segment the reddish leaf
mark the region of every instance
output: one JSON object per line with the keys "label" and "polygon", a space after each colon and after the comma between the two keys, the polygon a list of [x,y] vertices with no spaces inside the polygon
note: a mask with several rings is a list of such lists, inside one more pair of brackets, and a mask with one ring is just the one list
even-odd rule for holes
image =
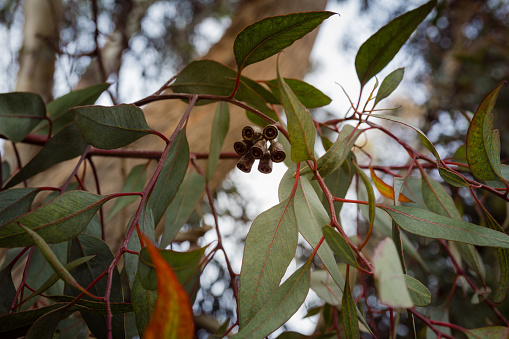
{"label": "reddish leaf", "polygon": [[158,297],[155,306],[153,316],[147,328],[143,337],[147,339],[156,338],[194,338],[194,328],[193,315],[188,295],[182,286],[171,268],[148,238],[143,235],[143,239],[149,252],[157,273],[157,285]]}
{"label": "reddish leaf", "polygon": [[[370,170],[372,179],[375,185],[379,191],[382,195],[393,200],[394,200],[394,192],[393,187],[387,184],[381,179],[377,176],[371,165],[370,166]],[[403,194],[399,194],[399,196],[398,201],[403,202],[414,202]]]}

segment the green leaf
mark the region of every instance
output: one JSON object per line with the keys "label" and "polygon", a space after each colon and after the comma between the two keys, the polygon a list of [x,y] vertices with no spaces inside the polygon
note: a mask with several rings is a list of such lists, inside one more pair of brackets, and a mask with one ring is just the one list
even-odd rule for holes
{"label": "green leaf", "polygon": [[412,301],[414,305],[420,307],[424,307],[430,305],[431,301],[431,292],[418,280],[408,275],[404,275],[409,294]]}
{"label": "green leaf", "polygon": [[30,178],[35,175],[40,173],[61,162],[72,159],[82,154],[85,150],[87,146],[77,131],[74,124],[70,124],[64,128],[47,142],[43,148],[18,172],[14,176],[6,185],[4,188],[10,188]]}
{"label": "green leaf", "polygon": [[199,202],[205,187],[205,179],[200,175],[194,172],[189,172],[184,179],[174,199],[166,211],[164,231],[161,241],[160,247],[166,247],[171,243],[176,235],[188,219]]}
{"label": "green leaf", "polygon": [[27,339],[50,339],[54,338],[59,322],[70,315],[75,311],[71,306],[67,305],[58,309],[50,311],[35,321],[28,331],[25,337]]}
{"label": "green leaf", "polygon": [[253,318],[244,326],[240,330],[233,338],[239,339],[244,338],[263,338],[278,328],[283,324],[294,314],[295,314],[304,301],[308,293],[310,285],[310,280],[311,262],[309,259],[303,266],[296,271],[280,286],[276,288],[273,294],[268,296],[267,300],[260,306],[262,306]]}
{"label": "green leaf", "polygon": [[423,172],[422,183],[422,195],[425,203],[429,210],[434,213],[458,220],[462,220],[462,216],[457,209],[453,199],[447,192],[444,187],[430,176],[424,173]]}
{"label": "green leaf", "polygon": [[229,129],[230,117],[228,105],[224,102],[220,102],[217,107],[213,121],[211,137],[209,154],[206,172],[206,176],[207,181],[210,181],[213,175],[217,165],[219,159],[220,153],[222,147],[227,133]]}
{"label": "green leaf", "polygon": [[492,326],[470,330],[466,330],[463,332],[467,335],[468,339],[506,339],[508,334],[508,328],[501,326]]}
{"label": "green leaf", "polygon": [[30,310],[17,312],[0,316],[0,332],[3,336],[7,336],[6,332],[7,333],[16,333],[18,338],[20,332],[24,334],[28,329],[28,327],[34,323],[38,319],[48,313],[52,311],[60,308],[66,305],[65,303],[58,303],[47,306],[41,307],[37,309]]}
{"label": "green leaf", "polygon": [[[145,184],[146,175],[146,171],[147,167],[142,164],[134,167],[130,171],[126,180],[121,190],[121,193],[139,192],[143,191]],[[134,202],[141,197],[137,196],[123,196],[115,199],[115,203],[110,211],[108,216],[107,221],[109,221],[120,211],[125,207]]]}
{"label": "green leaf", "polygon": [[267,302],[277,288],[289,264],[294,257],[297,245],[298,235],[297,223],[289,198],[270,209],[260,214],[254,221],[247,236],[239,282],[239,314],[240,328],[243,329],[246,325],[260,310]]}
{"label": "green leaf", "polygon": [[357,262],[356,257],[354,252],[348,243],[338,232],[328,225],[323,225],[322,229],[325,239],[334,253],[344,262],[357,268],[361,268],[360,267]]}
{"label": "green leaf", "polygon": [[438,167],[438,170],[439,174],[444,180],[445,181],[453,186],[458,187],[465,187],[469,185],[465,180],[464,178],[463,178],[457,174],[446,168]]}
{"label": "green leaf", "polygon": [[331,305],[337,306],[341,304],[343,295],[342,287],[340,288],[335,282],[330,274],[327,270],[314,270],[311,274],[311,281],[310,286],[313,291],[322,299],[327,303]]}
{"label": "green leaf", "polygon": [[[297,79],[287,78],[283,78],[298,99],[306,108],[316,108],[328,105],[331,101],[331,99],[321,91],[315,87],[303,81]],[[280,92],[277,79],[272,79],[274,80],[266,81],[266,83],[276,99],[281,97],[281,92]],[[277,104],[281,103],[277,100],[269,103]]]}
{"label": "green leaf", "polygon": [[418,128],[408,123],[399,117],[381,114],[371,114],[370,117],[374,117],[382,119],[389,120],[400,123],[409,127],[413,129],[418,133],[422,143],[435,157],[439,163],[441,161],[440,157],[437,151],[434,146],[424,133]]}
{"label": "green leaf", "polygon": [[393,58],[418,26],[427,16],[436,4],[436,0],[432,0],[418,8],[408,12],[394,19],[384,26],[362,44],[356,56],[355,63],[356,71],[362,88],[370,79],[381,71]]}
{"label": "green leaf", "polygon": [[15,298],[16,294],[16,289],[13,282],[11,270],[12,270],[12,266],[8,265],[4,269],[0,271],[0,316],[10,313],[12,303]]}
{"label": "green leaf", "polygon": [[[111,84],[106,83],[102,83],[78,90],[73,91],[58,98],[48,104],[46,109],[49,117],[52,121],[52,135],[56,134],[64,127],[74,120],[74,115],[70,108],[78,106],[93,105],[99,97]],[[43,121],[34,129],[34,133],[45,135],[48,134],[48,121]]]}
{"label": "green leaf", "polygon": [[57,243],[69,240],[81,233],[102,205],[112,197],[104,197],[83,191],[69,191],[59,196],[47,204],[43,205],[29,213],[23,215],[0,227],[0,247],[10,248],[31,246],[36,245],[35,241],[26,233],[21,229],[20,224],[34,231],[48,243]]}
{"label": "green leaf", "polygon": [[19,188],[17,189],[11,189],[0,192],[0,225],[3,225],[8,222],[24,213],[28,212],[29,209],[35,197],[40,191],[40,189],[32,188]]}
{"label": "green leaf", "polygon": [[[376,199],[373,188],[369,179],[363,170],[359,168],[355,162],[352,162],[353,166],[355,170],[362,180],[367,192],[368,198],[368,219],[369,225],[368,232],[371,232],[375,220],[376,214]],[[397,202],[397,198],[396,199]]]}
{"label": "green leaf", "polygon": [[466,150],[466,154],[469,167],[473,174],[478,178],[482,180],[493,180],[502,181],[504,180],[501,174],[500,149],[500,138],[498,130],[493,130],[493,116],[492,111],[501,88],[506,82],[504,81],[485,97],[478,108],[471,122],[467,133]]}
{"label": "green leaf", "polygon": [[[95,255],[95,257],[86,263],[73,269],[71,273],[81,286],[88,286],[104,272],[108,269],[114,259],[112,252],[106,243],[100,239],[86,234],[80,234],[79,236],[71,240],[69,244],[68,257],[68,262],[90,255]],[[92,334],[98,338],[106,338],[106,315],[81,311],[81,314]],[[112,272],[113,273],[110,298],[111,303],[123,303],[124,299],[118,269],[115,267]],[[125,338],[124,322],[124,318],[123,314],[113,315],[112,324],[113,338]],[[107,288],[107,279],[101,279],[88,290],[93,294],[99,296],[104,296]],[[77,296],[79,292],[66,284],[64,291],[65,295]],[[94,300],[90,300],[87,295],[80,301],[84,301],[94,302],[98,305],[105,305],[105,302],[98,302]]]}
{"label": "green leaf", "polygon": [[404,68],[398,68],[385,77],[381,84],[380,88],[375,99],[374,106],[375,106],[381,101],[389,96],[398,86],[402,80],[404,75]]}
{"label": "green leaf", "polygon": [[382,304],[398,309],[405,308],[409,308],[414,307],[406,285],[405,279],[397,250],[395,245],[391,238],[386,238],[377,245],[374,251],[373,256],[374,276],[377,283],[378,296]]}
{"label": "green leaf", "polygon": [[352,296],[349,284],[349,270],[347,270],[345,287],[342,301],[341,314],[342,319],[345,332],[345,337],[348,339],[360,339],[359,327],[357,317],[357,311],[355,302]]}
{"label": "green leaf", "polygon": [[143,111],[138,107],[132,104],[122,104],[111,107],[97,106],[89,106],[77,107],[72,110],[74,114],[76,127],[86,142],[94,147],[102,149],[114,149],[123,147],[132,143],[145,135],[152,134],[153,130],[147,124]]}
{"label": "green leaf", "polygon": [[46,117],[46,107],[41,97],[37,94],[33,93],[15,92],[12,93],[0,94],[0,135],[4,135],[8,139],[15,143],[22,141],[40,122],[42,117]]}
{"label": "green leaf", "polygon": [[[326,153],[317,160],[317,167],[319,172],[322,177],[326,177],[333,172],[340,168],[349,154],[357,138],[364,131],[357,129],[351,125],[345,125],[339,134],[338,137],[332,146],[328,149]],[[308,165],[300,171],[300,175],[308,174],[312,172]],[[292,142],[292,152],[294,146]]]}
{"label": "green leaf", "polygon": [[424,237],[448,240],[467,243],[474,245],[492,247],[509,248],[509,238],[506,234],[460,220],[453,219],[436,214],[426,210],[411,207],[397,206],[386,206],[379,204],[378,206],[387,212],[399,226],[408,232]]}
{"label": "green leaf", "polygon": [[[86,311],[90,313],[100,314],[107,315],[107,306],[104,301],[94,300],[81,299],[76,302],[76,305],[81,306],[87,309]],[[132,304],[123,302],[110,302],[110,309],[112,314],[122,314],[133,311]],[[69,303],[74,302],[76,298],[74,296],[62,295],[47,295],[46,297],[51,300],[58,302],[65,302]]]}
{"label": "green leaf", "polygon": [[189,164],[189,147],[186,136],[185,128],[178,133],[171,146],[153,190],[148,200],[152,210],[155,225],[157,225],[163,216],[165,211],[174,198],[183,180]]}
{"label": "green leaf", "polygon": [[[345,198],[354,176],[354,172],[351,159],[356,157],[351,151],[341,167],[324,178],[324,181],[329,189],[332,195],[339,198]],[[324,206],[328,213],[331,213],[328,209],[328,202],[326,196],[320,188],[318,193]],[[339,220],[340,214],[341,208],[342,210],[343,203],[339,201],[335,201],[334,205],[338,220]]]}
{"label": "green leaf", "polygon": [[247,66],[254,63],[264,60],[286,48],[313,30],[323,21],[335,13],[322,11],[318,12],[296,13],[287,15],[277,16],[266,18],[256,22],[248,26],[236,36],[233,47],[235,58],[239,72]]}
{"label": "green leaf", "polygon": [[154,313],[154,309],[157,296],[157,291],[153,291],[145,289],[142,285],[139,278],[137,273],[131,288],[131,298],[133,305],[138,333],[144,333]]}
{"label": "green leaf", "polygon": [[291,157],[293,162],[299,162],[311,159],[314,159],[314,148],[316,133],[312,117],[302,104],[300,102],[287,84],[282,79],[278,70],[278,85],[281,91],[281,102],[284,108],[287,118],[288,129],[291,145]]}
{"label": "green leaf", "polygon": [[11,174],[11,171],[9,163],[6,161],[4,161],[0,163],[0,169],[1,173],[0,180],[0,187],[2,186],[5,181],[6,183],[7,178],[9,178]]}

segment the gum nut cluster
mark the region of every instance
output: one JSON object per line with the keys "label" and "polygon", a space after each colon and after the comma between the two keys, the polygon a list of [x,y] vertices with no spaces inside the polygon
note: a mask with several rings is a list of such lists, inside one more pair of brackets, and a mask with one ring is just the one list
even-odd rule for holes
{"label": "gum nut cluster", "polygon": [[[247,126],[243,128],[242,133],[243,140],[235,142],[234,148],[237,153],[243,157],[237,162],[237,168],[246,173],[250,172],[255,160],[260,159],[258,169],[261,173],[268,174],[272,172],[272,162],[276,163],[284,161],[286,157],[282,144],[274,140],[278,134],[278,128],[274,125],[267,125],[263,130],[258,126]],[[267,142],[271,143],[269,147],[267,147]]]}

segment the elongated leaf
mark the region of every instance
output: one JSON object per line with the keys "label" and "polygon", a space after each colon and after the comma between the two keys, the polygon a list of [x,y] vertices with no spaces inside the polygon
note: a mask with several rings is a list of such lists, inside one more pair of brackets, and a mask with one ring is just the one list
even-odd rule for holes
{"label": "elongated leaf", "polygon": [[58,309],[50,311],[35,321],[28,331],[25,337],[27,339],[53,339],[58,325],[60,321],[70,315],[75,311],[71,306],[67,305]]}
{"label": "elongated leaf", "polygon": [[34,188],[20,188],[18,189],[13,189],[2,191],[0,193],[0,225],[3,225],[22,214],[27,213],[35,197],[41,190]]}
{"label": "elongated leaf", "polygon": [[[317,88],[303,81],[296,79],[288,78],[284,78],[284,80],[302,104],[307,108],[315,108],[324,106],[328,105],[331,101],[331,99]],[[281,94],[278,85],[277,78],[266,82],[266,83],[274,95],[275,98],[280,98]],[[275,100],[275,102],[270,103],[276,104],[280,104],[279,100]]]}
{"label": "elongated leaf", "polygon": [[297,13],[286,15],[270,17],[261,20],[247,27],[237,35],[233,48],[236,61],[239,72],[248,65],[264,60],[289,46],[313,30],[323,21],[335,13],[322,11],[324,12],[317,12]]}
{"label": "elongated leaf", "polygon": [[342,301],[341,314],[342,319],[345,332],[345,337],[348,339],[360,339],[359,327],[357,319],[357,311],[355,302],[352,296],[349,284],[349,270],[347,270],[345,287]]}
{"label": "elongated leaf", "polygon": [[[146,170],[146,165],[137,165],[131,169],[125,182],[121,190],[121,193],[134,192],[141,192],[143,189],[145,184]],[[125,207],[139,199],[139,196],[125,196],[123,197],[119,197],[115,199],[115,202],[108,216],[107,221],[111,220],[115,215]]]}
{"label": "elongated leaf", "polygon": [[[53,135],[57,133],[64,127],[73,121],[74,115],[70,108],[78,106],[93,105],[99,97],[111,84],[106,83],[102,83],[78,90],[73,91],[58,98],[48,104],[46,109],[49,117],[52,121],[52,133]],[[48,135],[48,122],[43,121],[34,129],[34,133],[45,135]]]}
{"label": "elongated leaf", "polygon": [[382,100],[388,97],[398,86],[402,80],[404,75],[404,68],[399,68],[387,75],[380,86],[380,88],[375,99],[374,106],[375,106]]}
{"label": "elongated leaf", "polygon": [[[355,129],[355,127],[350,125],[345,125],[339,134],[338,137],[332,146],[328,149],[326,153],[317,160],[317,167],[319,172],[322,177],[326,177],[331,173],[340,168],[350,153],[351,149],[359,135],[362,133],[362,130]],[[311,169],[307,166],[301,170],[300,175],[311,173]],[[292,144],[292,152],[293,150],[293,142]]]}
{"label": "elongated leaf", "polygon": [[352,249],[347,242],[338,232],[328,225],[323,225],[322,229],[325,239],[331,248],[334,253],[344,262],[355,267],[360,268],[357,262],[355,254]]}
{"label": "elongated leaf", "polygon": [[310,278],[311,262],[309,259],[303,266],[296,271],[280,286],[279,286],[256,314],[233,338],[239,339],[244,338],[263,338],[275,330],[288,320],[299,308],[302,304],[307,296],[310,285]]}
{"label": "elongated leaf", "polygon": [[466,150],[466,154],[469,167],[473,174],[478,178],[482,180],[493,180],[502,181],[504,180],[501,174],[500,149],[500,138],[498,130],[493,130],[493,116],[492,111],[501,88],[506,82],[504,81],[485,97],[478,108],[471,122],[467,133]]}
{"label": "elongated leaf", "polygon": [[410,207],[377,205],[387,212],[399,226],[408,232],[425,237],[449,240],[467,243],[474,245],[492,247],[509,248],[509,237],[505,233],[499,232],[463,221],[449,218],[421,209]]}
{"label": "elongated leaf", "polygon": [[389,238],[384,238],[377,246],[374,252],[373,257],[374,274],[377,284],[378,295],[380,302],[387,306],[400,309],[413,307],[413,303],[409,294],[397,251],[394,242]]}
{"label": "elongated leaf", "polygon": [[438,168],[439,174],[447,183],[448,183],[456,187],[464,187],[468,186],[468,183],[462,177],[448,169],[440,167]]}
{"label": "elongated leaf", "polygon": [[[83,286],[88,286],[104,272],[108,269],[114,259],[112,252],[106,243],[99,238],[85,234],[80,234],[79,236],[71,240],[69,244],[68,255],[68,262],[72,261],[85,256],[95,255],[95,257],[84,264],[73,269],[71,273],[79,284]],[[82,311],[81,314],[91,332],[98,338],[107,338],[106,313],[100,314]],[[112,272],[112,281],[110,299],[111,303],[123,303],[123,293],[120,281],[120,275],[116,266]],[[113,338],[125,338],[125,324],[123,314],[115,314],[112,319],[112,330]],[[93,294],[99,296],[104,296],[107,288],[107,279],[105,278],[100,280],[92,287],[88,290]],[[66,285],[63,292],[68,296],[77,296],[80,291]],[[96,300],[91,300],[86,295],[82,301],[97,302]],[[96,303],[105,305],[104,301]]]}
{"label": "elongated leaf", "polygon": [[499,326],[492,326],[470,330],[466,330],[464,333],[467,335],[468,339],[505,339],[509,336],[509,331],[507,327]]}
{"label": "elongated leaf", "polygon": [[0,316],[10,313],[12,303],[16,295],[16,290],[13,281],[11,272],[12,266],[8,265],[4,269],[0,271]]}
{"label": "elongated leaf", "polygon": [[133,305],[135,315],[136,325],[138,333],[144,333],[154,313],[155,304],[157,299],[157,291],[146,290],[142,285],[137,274],[131,286],[131,298]]}
{"label": "elongated leaf", "polygon": [[412,301],[415,306],[423,307],[428,306],[431,302],[431,292],[418,280],[408,275],[404,275],[409,294]]}
{"label": "elongated leaf", "polygon": [[342,289],[344,285],[340,288],[335,282],[332,277],[327,270],[314,270],[311,274],[311,279],[310,286],[313,291],[321,298],[327,303],[331,305],[338,306],[342,304],[343,293]]}
{"label": "elongated leaf", "polygon": [[74,108],[73,110],[76,127],[86,142],[94,147],[102,149],[114,149],[126,146],[144,136],[153,132],[146,122],[143,111],[137,106],[130,104],[122,104],[110,107],[98,106],[86,106]]}
{"label": "elongated leaf", "polygon": [[15,143],[22,141],[32,130],[41,121],[40,117],[45,117],[46,113],[46,108],[42,99],[38,94],[32,93],[15,92],[13,93],[0,94],[0,134],[5,136],[10,140]]}
{"label": "elongated leaf", "polygon": [[435,157],[439,162],[441,161],[440,157],[437,151],[434,146],[424,133],[418,128],[412,125],[400,118],[399,117],[381,114],[372,114],[369,116],[378,118],[392,121],[400,123],[409,127],[413,129],[418,133],[422,143]]}
{"label": "elongated leaf", "polygon": [[[395,196],[394,195],[394,188],[387,184],[381,179],[377,176],[374,170],[370,164],[370,169],[371,177],[376,187],[381,194],[386,197],[394,200]],[[403,194],[399,194],[398,201],[403,202],[414,202]]]}
{"label": "elongated leaf", "polygon": [[224,102],[220,102],[217,107],[213,121],[209,154],[206,173],[206,178],[209,182],[215,170],[219,159],[221,148],[224,142],[224,140],[229,129],[230,119],[229,110],[228,105]]}
{"label": "elongated leaf", "polygon": [[[347,155],[347,159],[344,161],[342,166],[337,170],[328,175],[324,180],[332,195],[339,198],[345,198],[349,188],[350,188],[354,175],[354,171],[351,159],[355,159],[355,155],[351,152]],[[331,213],[328,209],[328,202],[325,195],[321,189],[317,193],[320,197],[321,201],[328,213]],[[338,220],[340,220],[340,214],[343,204],[343,203],[339,201],[335,201],[334,204],[335,209]]]}
{"label": "elongated leaf", "polygon": [[152,210],[155,225],[157,225],[163,216],[165,211],[174,198],[184,178],[189,162],[189,146],[187,141],[185,129],[182,129],[175,138],[171,146],[153,190],[148,200]]}
{"label": "elongated leaf", "polygon": [[368,198],[368,221],[369,223],[368,234],[371,233],[375,218],[376,214],[376,200],[373,188],[369,179],[362,169],[360,169],[356,163],[352,162],[353,166],[355,170],[362,180],[367,192]]}
{"label": "elongated leaf", "polygon": [[158,250],[151,242],[148,238],[145,238],[146,247],[154,264],[157,275],[157,287],[158,295],[152,318],[142,337],[149,339],[168,338],[180,338],[185,339],[194,337],[194,327],[193,314],[188,295],[178,280],[172,269],[160,254]]}
{"label": "elongated leaf", "polygon": [[247,236],[239,282],[239,318],[241,330],[252,319],[267,302],[272,294],[277,289],[282,278],[295,253],[298,237],[297,223],[295,219],[295,215],[291,209],[291,200],[287,199],[270,209],[260,214],[253,223]]}
{"label": "elongated leaf", "polygon": [[316,132],[312,118],[310,114],[300,102],[287,84],[282,79],[278,70],[278,83],[281,93],[281,102],[284,108],[287,118],[288,129],[291,145],[291,157],[293,162],[299,162],[315,158],[314,157],[314,148]]}
{"label": "elongated leaf", "polygon": [[393,58],[418,26],[426,17],[436,4],[436,0],[432,0],[418,8],[408,12],[394,19],[384,26],[362,44],[356,56],[355,63],[357,74],[362,87],[374,76],[380,72]]}
{"label": "elongated leaf", "polygon": [[188,219],[198,203],[203,193],[205,186],[205,179],[200,175],[194,172],[190,172],[186,176],[177,193],[173,201],[166,211],[165,218],[165,226],[163,235],[161,241],[161,247],[165,247],[171,243],[176,235]]}
{"label": "elongated leaf", "polygon": [[[107,306],[105,302],[101,300],[93,300],[81,299],[75,303],[76,305],[84,307],[88,309],[87,311],[92,312],[98,314],[107,314]],[[110,310],[112,314],[122,314],[133,311],[132,304],[128,303],[120,302],[110,302]],[[74,302],[76,298],[71,296],[63,295],[47,295],[46,297],[51,300],[58,302],[65,302],[69,303]]]}
{"label": "elongated leaf", "polygon": [[18,172],[14,176],[6,185],[4,188],[9,188],[14,186],[35,175],[40,173],[61,162],[75,158],[83,153],[87,146],[77,131],[74,124],[68,125],[46,143],[36,156],[32,159]]}
{"label": "elongated leaf", "polygon": [[83,191],[70,191],[59,196],[50,202],[34,210],[11,221],[0,228],[0,247],[9,248],[31,246],[36,245],[35,241],[19,226],[20,224],[28,228],[33,230],[48,243],[57,243],[72,239],[83,231],[100,207],[112,197],[104,197]]}

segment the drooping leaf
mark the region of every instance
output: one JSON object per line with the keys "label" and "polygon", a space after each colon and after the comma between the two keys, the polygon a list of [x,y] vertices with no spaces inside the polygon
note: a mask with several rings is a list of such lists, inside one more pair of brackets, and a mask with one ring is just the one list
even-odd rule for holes
{"label": "drooping leaf", "polygon": [[509,336],[509,331],[507,327],[499,326],[491,326],[489,327],[479,328],[471,330],[464,331],[468,338],[469,339],[505,339]]}
{"label": "drooping leaf", "polygon": [[402,80],[404,75],[404,68],[398,68],[385,77],[381,84],[374,102],[374,107],[382,100],[388,97],[398,86]]}
{"label": "drooping leaf", "polygon": [[428,306],[431,302],[431,292],[418,280],[408,275],[404,275],[409,294],[412,301],[415,306],[423,307]]}
{"label": "drooping leaf", "polygon": [[374,275],[377,283],[378,296],[382,304],[398,309],[405,308],[410,308],[414,306],[409,294],[397,251],[394,243],[391,238],[386,238],[377,245],[374,251],[373,256]]}
{"label": "drooping leaf", "polygon": [[499,85],[485,97],[479,106],[471,122],[467,133],[466,150],[466,155],[470,170],[478,178],[482,180],[491,180],[502,181],[504,180],[501,174],[500,147],[500,138],[498,130],[493,130],[493,116],[492,111],[501,88],[506,82],[504,81]]}
{"label": "drooping leaf", "polygon": [[[88,286],[104,272],[109,269],[114,257],[108,245],[99,238],[82,233],[77,237],[71,240],[68,247],[68,263],[82,257],[93,255],[94,257],[86,263],[75,268],[70,272],[81,286]],[[82,310],[81,314],[92,334],[98,338],[107,338],[106,313],[93,313]],[[124,303],[123,293],[118,269],[115,267],[112,271],[112,281],[110,299],[111,303]],[[125,338],[125,323],[123,314],[115,314],[112,318],[112,332],[113,338]],[[102,278],[88,290],[93,294],[99,296],[104,296],[107,289],[107,278]],[[63,293],[67,296],[77,296],[80,292],[66,284]],[[97,301],[86,296],[81,301],[96,302],[97,307],[102,304],[105,310],[105,303]]]}
{"label": "drooping leaf", "polygon": [[422,192],[423,198],[429,210],[435,213],[455,219],[462,220],[462,217],[456,207],[453,199],[447,192],[444,187],[430,176],[426,174],[423,174],[422,181]]}
{"label": "drooping leaf", "polygon": [[[46,108],[49,117],[52,121],[52,135],[56,134],[64,127],[73,121],[74,115],[70,109],[78,106],[93,105],[99,97],[111,84],[106,83],[99,84],[71,92],[60,97],[49,103]],[[48,134],[48,121],[43,121],[34,129],[34,133],[45,135]]]}
{"label": "drooping leaf", "polygon": [[104,149],[114,149],[126,146],[146,135],[153,133],[153,130],[147,124],[143,111],[138,107],[132,104],[122,104],[110,107],[98,106],[85,106],[72,109],[74,116],[76,126],[85,141],[89,144],[97,148]]}
{"label": "drooping leaf", "polygon": [[429,211],[417,208],[400,206],[387,206],[379,204],[378,206],[387,212],[399,226],[408,232],[424,237],[442,239],[468,243],[473,245],[505,248],[509,248],[509,237],[505,233],[499,232],[483,227],[472,224],[461,220],[457,220],[442,216]]}
{"label": "drooping leaf", "polygon": [[161,247],[165,247],[171,243],[176,235],[188,219],[198,203],[203,193],[205,186],[205,179],[200,175],[194,172],[190,172],[185,177],[174,199],[167,209],[165,216],[165,223],[164,232],[161,241]]}
{"label": "drooping leaf", "polygon": [[34,188],[18,188],[16,189],[11,189],[0,192],[0,225],[3,225],[22,214],[27,213],[35,197],[41,190]]}
{"label": "drooping leaf", "polygon": [[12,266],[8,265],[4,269],[0,271],[0,316],[10,313],[12,303],[16,295],[16,290],[13,281],[11,272],[12,270]]}
{"label": "drooping leaf", "polygon": [[[355,157],[354,153],[350,152],[340,168],[328,175],[324,180],[332,195],[339,198],[345,198],[346,195],[350,187],[355,173],[353,167],[351,159]],[[343,203],[339,201],[334,201],[334,207],[339,221],[340,214],[341,208],[342,210]],[[320,187],[319,193],[317,193],[320,197],[323,205],[328,212],[328,202]]]}
{"label": "drooping leaf", "polygon": [[303,266],[296,271],[280,286],[269,297],[252,319],[244,326],[240,330],[233,338],[237,339],[246,338],[263,338],[278,328],[290,318],[297,311],[304,301],[309,291],[310,283],[311,260],[308,260]]}
{"label": "drooping leaf", "polygon": [[0,94],[0,134],[4,135],[8,139],[15,143],[22,141],[41,121],[41,117],[45,117],[46,113],[46,107],[40,95],[34,93],[16,92],[10,93]]}
{"label": "drooping leaf", "polygon": [[375,218],[376,214],[376,200],[373,188],[369,179],[363,170],[359,168],[355,162],[352,162],[354,168],[356,172],[360,177],[363,182],[364,186],[365,186],[368,197],[368,219],[369,225],[368,230],[368,234],[371,233]]}
{"label": "drooping leaf", "polygon": [[323,21],[335,13],[322,11],[323,12],[317,12],[297,13],[266,18],[256,22],[248,26],[236,36],[233,48],[236,61],[239,72],[247,66],[254,63],[261,61],[279,52],[292,44],[313,30]]}
{"label": "drooping leaf", "polygon": [[157,289],[158,295],[152,318],[144,333],[143,337],[148,339],[169,338],[175,338],[190,339],[194,337],[194,326],[193,313],[187,292],[183,288],[172,269],[160,254],[158,250],[151,242],[148,238],[143,238],[157,273]]}
{"label": "drooping leaf", "polygon": [[[326,177],[331,173],[340,168],[350,152],[357,138],[363,131],[355,128],[354,126],[349,125],[345,125],[339,134],[338,137],[332,146],[328,149],[326,153],[317,160],[317,169],[322,177]],[[310,174],[313,171],[307,166],[301,170],[300,175]],[[292,151],[294,146],[292,142]]]}
{"label": "drooping leaf", "polygon": [[57,327],[60,321],[70,315],[75,311],[72,306],[68,305],[59,308],[51,311],[47,313],[35,321],[26,334],[25,339],[50,339],[54,338]]}
{"label": "drooping leaf", "polygon": [[0,247],[9,248],[31,246],[36,245],[35,241],[18,225],[20,224],[33,230],[48,243],[57,243],[69,240],[73,238],[84,230],[89,222],[101,206],[112,197],[105,197],[83,191],[70,191],[63,194],[46,204],[28,213],[23,215],[0,227]]}
{"label": "drooping leaf", "polygon": [[425,4],[394,19],[380,29],[361,45],[355,59],[355,65],[357,74],[362,88],[373,76],[380,72],[393,58],[418,26],[427,16],[436,4],[436,0],[432,0]]}
{"label": "drooping leaf", "polygon": [[152,210],[155,225],[157,225],[163,216],[165,211],[174,198],[184,178],[189,162],[189,146],[187,141],[185,129],[182,129],[175,138],[171,146],[153,190],[148,200]]}
{"label": "drooping leaf", "polygon": [[291,158],[295,163],[315,158],[314,157],[314,148],[316,132],[312,118],[310,114],[297,98],[289,86],[282,79],[278,70],[278,84],[281,94],[281,102],[284,108],[287,118],[288,129],[291,145]]}
{"label": "drooping leaf", "polygon": [[277,288],[287,268],[294,256],[297,245],[298,235],[297,223],[295,219],[295,215],[291,209],[291,199],[286,199],[270,209],[260,214],[253,223],[247,236],[239,282],[239,320],[241,330],[254,317],[267,302]]}
{"label": "drooping leaf", "polygon": [[446,168],[438,167],[439,175],[448,183],[456,187],[465,187],[469,184],[465,181],[466,180],[457,174]]}
{"label": "drooping leaf", "polygon": [[[381,179],[377,176],[373,168],[370,163],[370,169],[371,177],[376,187],[381,194],[386,197],[390,199],[394,199],[394,188],[387,184]],[[399,194],[398,201],[403,202],[413,202],[411,199],[402,194]]]}
{"label": "drooping leaf", "polygon": [[355,302],[352,296],[349,284],[349,270],[347,270],[346,277],[345,282],[346,280],[342,302],[341,312],[341,316],[345,332],[345,337],[348,339],[360,339],[359,327],[357,319],[357,311]]}
{"label": "drooping leaf", "polygon": [[[89,312],[92,312],[96,314],[107,314],[107,306],[104,300],[93,300],[81,299],[76,301],[76,305],[81,306],[87,308]],[[133,311],[132,304],[123,302],[110,302],[110,310],[112,314],[122,314]],[[74,302],[76,298],[72,296],[64,295],[47,295],[46,297],[51,300],[58,302],[65,302],[69,303]]]}
{"label": "drooping leaf", "polygon": [[3,184],[11,174],[11,170],[10,165],[7,161],[4,161],[0,162],[0,169],[1,173],[0,178],[0,187],[4,185]]}
{"label": "drooping leaf", "polygon": [[219,159],[221,148],[224,142],[224,140],[229,129],[230,117],[228,105],[224,102],[220,102],[217,107],[213,121],[209,154],[206,173],[206,178],[209,182],[213,175],[217,165]]}
{"label": "drooping leaf", "polygon": [[400,118],[399,117],[382,114],[371,114],[370,117],[374,117],[378,118],[392,121],[400,123],[409,127],[413,129],[418,133],[422,143],[435,157],[439,163],[441,161],[440,157],[435,147],[434,146],[424,133],[418,128],[414,126]]}
{"label": "drooping leaf", "polygon": [[[147,169],[145,165],[137,165],[131,169],[121,190],[121,193],[134,192],[141,192],[143,189],[145,184],[146,170]],[[113,206],[108,215],[107,221],[111,220],[115,215],[125,207],[139,199],[139,196],[124,196],[116,198]]]}
{"label": "drooping leaf", "polygon": [[[283,78],[298,99],[306,108],[313,108],[322,107],[328,105],[331,101],[331,99],[321,91],[315,87],[303,81],[297,79],[287,78]],[[274,80],[266,81],[266,83],[276,99],[281,97],[281,93],[279,89],[277,79],[272,79]],[[280,104],[279,100],[275,100],[275,102],[270,103],[276,104]]]}
{"label": "drooping leaf", "polygon": [[74,124],[69,124],[46,143],[44,147],[18,172],[14,175],[4,188],[9,188],[14,186],[35,175],[40,173],[61,162],[72,159],[81,155],[85,150],[87,146],[79,134]]}
{"label": "drooping leaf", "polygon": [[154,313],[155,304],[157,299],[157,291],[148,290],[143,287],[137,274],[131,286],[131,298],[133,305],[135,315],[136,325],[138,333],[144,333]]}
{"label": "drooping leaf", "polygon": [[343,294],[342,289],[335,282],[327,270],[314,270],[311,274],[311,279],[310,286],[313,291],[328,304],[336,306],[341,305]]}
{"label": "drooping leaf", "polygon": [[325,239],[334,253],[344,262],[355,267],[360,268],[357,262],[355,254],[352,249],[347,242],[338,232],[328,225],[323,225],[322,229]]}

